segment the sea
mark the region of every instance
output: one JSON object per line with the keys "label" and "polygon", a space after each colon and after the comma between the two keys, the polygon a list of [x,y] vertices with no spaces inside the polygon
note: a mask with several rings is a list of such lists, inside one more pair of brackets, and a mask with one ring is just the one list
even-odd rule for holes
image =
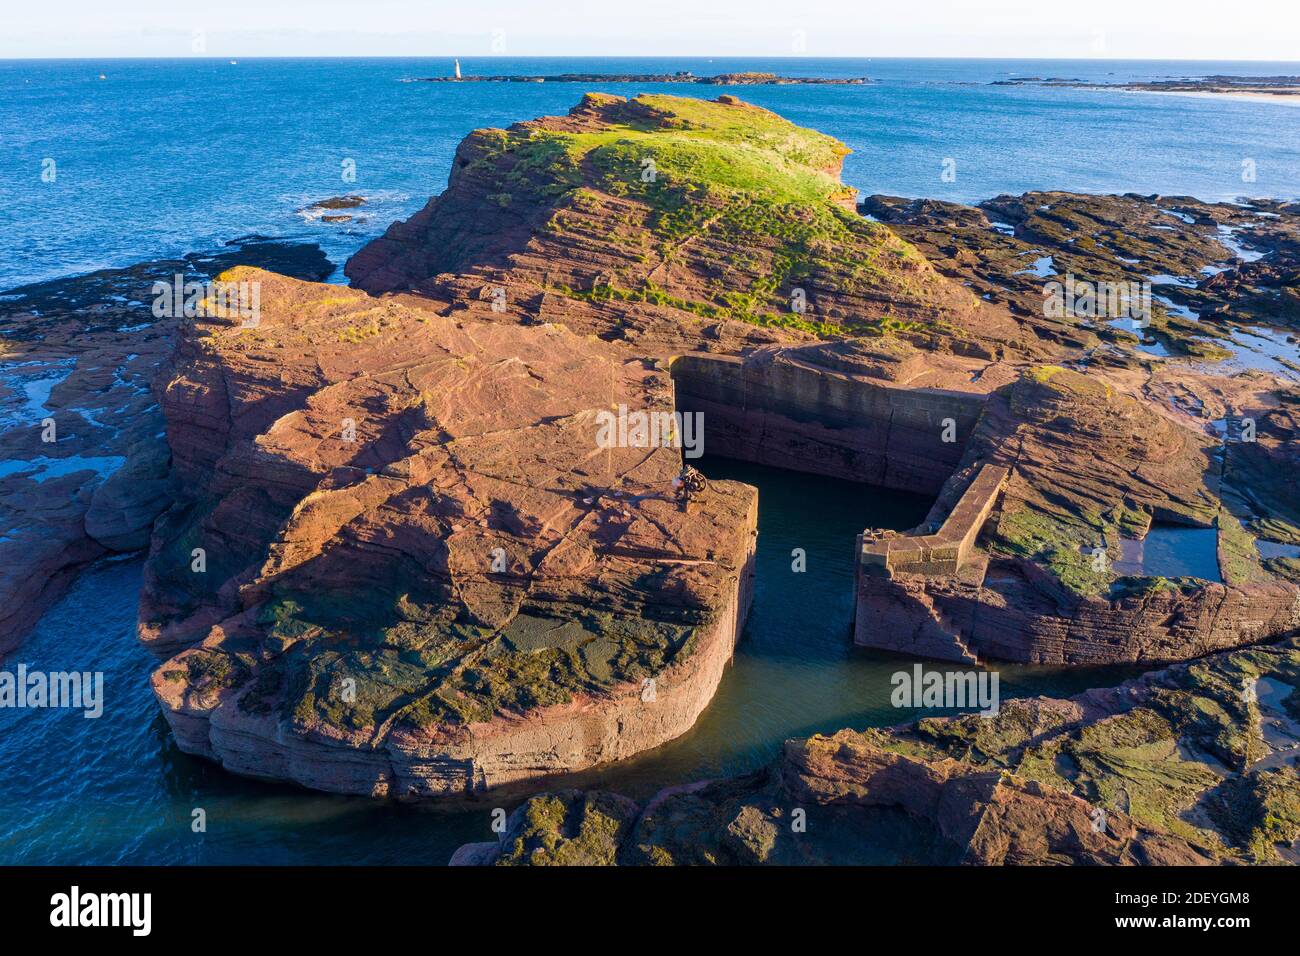
{"label": "sea", "polygon": [[[309,236],[321,242],[339,265],[364,242],[419,208],[445,186],[454,148],[468,131],[568,111],[589,88],[628,96],[647,91],[715,97],[722,89],[671,84],[435,84],[403,81],[451,73],[453,62],[443,59],[0,60],[0,288],[207,248],[241,235]],[[1296,63],[831,59],[501,58],[460,59],[463,74],[639,73],[768,71],[797,76],[871,77],[871,85],[743,87],[740,97],[839,138],[853,150],[845,162],[844,181],[864,192],[973,201],[1034,189],[1181,194],[1217,201],[1255,195],[1294,199],[1300,192],[1300,112],[1283,104],[1159,94],[993,85],[995,81],[1042,77],[1107,83],[1206,74],[1300,74]],[[336,225],[309,220],[298,211],[316,199],[356,193],[368,197],[365,222]],[[1243,160],[1254,160],[1255,181],[1242,182]]]}
{"label": "sea", "polygon": [[[1262,75],[1300,73],[1296,63],[889,59],[523,58],[461,58],[463,74],[639,73],[768,71],[791,75],[871,78],[869,85],[745,87],[572,83],[434,84],[410,81],[451,73],[447,59],[0,60],[0,289],[207,249],[249,234],[320,243],[338,269],[355,250],[444,188],[456,144],[472,129],[565,112],[587,91],[708,96],[729,92],[841,139],[851,148],[842,178],[863,192],[969,202],[1034,189],[1168,194],[1227,202],[1246,196],[1300,199],[1300,109],[1250,100],[994,84],[1033,76],[1104,83],[1214,74]],[[104,714],[89,720],[78,711],[0,709],[0,864],[442,864],[461,843],[492,839],[493,796],[470,804],[415,806],[327,795],[237,777],[176,749],[147,687],[154,660],[135,642],[134,627],[143,562],[126,555],[89,568],[1,667],[104,672]],[[917,714],[890,705],[891,678],[912,661],[851,647],[852,537],[865,526],[909,528],[922,519],[930,502],[919,496],[706,457],[705,474],[749,481],[760,489],[760,537],[754,606],[741,644],[712,704],[688,734],[651,752],[556,784],[610,788],[644,800],[661,787],[757,769],[774,757],[787,737],[894,724]],[[1133,669],[1071,670],[1001,665],[1001,695],[1068,694],[1133,677]],[[305,208],[317,200],[351,194],[367,197],[351,223],[329,223]],[[804,549],[806,568],[794,571],[794,549]]]}

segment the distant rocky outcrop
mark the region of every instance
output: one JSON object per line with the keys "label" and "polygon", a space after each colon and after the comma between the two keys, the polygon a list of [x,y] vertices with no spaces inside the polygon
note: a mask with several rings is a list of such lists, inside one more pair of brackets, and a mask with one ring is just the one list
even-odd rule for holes
{"label": "distant rocky outcrop", "polygon": [[813,85],[862,85],[871,81],[865,77],[797,77],[759,71],[734,72],[707,76],[698,76],[688,70],[662,74],[626,73],[574,73],[543,75],[510,74],[427,77],[414,78],[415,82],[458,83],[571,83],[587,85],[613,83],[664,84],[694,84],[718,86]]}
{"label": "distant rocky outcrop", "polygon": [[993,81],[992,85],[999,86],[1025,85],[1100,90],[1116,90],[1140,92],[1210,94],[1261,97],[1275,96],[1283,98],[1300,96],[1300,75],[1230,75],[1212,74],[1203,76],[1179,77],[1146,81],[1133,81],[1110,83],[1090,82],[1075,78],[1022,77]]}

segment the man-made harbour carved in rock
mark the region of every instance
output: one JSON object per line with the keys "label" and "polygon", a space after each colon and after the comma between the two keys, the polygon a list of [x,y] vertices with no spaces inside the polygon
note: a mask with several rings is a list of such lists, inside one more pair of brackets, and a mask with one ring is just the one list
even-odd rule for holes
{"label": "man-made harbour carved in rock", "polygon": [[[703,414],[710,453],[935,495],[929,520],[912,532],[859,543],[857,643],[943,660],[1078,663],[1177,661],[1281,639],[1300,624],[1300,564],[1255,543],[1300,544],[1294,331],[1298,213],[1284,203],[1208,204],[1182,198],[1034,193],[971,206],[857,195],[838,178],[845,146],[725,94],[717,100],[589,95],[567,114],[470,134],[458,149],[447,190],[347,263],[352,290],[237,269],[224,278],[261,284],[261,321],[252,326],[218,316],[181,324],[154,356],[164,372],[155,385],[172,460],[164,515],[153,525],[139,635],[163,659],[152,687],[180,746],[240,772],[335,792],[406,798],[473,793],[627,757],[685,732],[709,702],[739,636],[749,600],[757,495],[743,483],[710,480],[684,512],[671,487],[683,464],[677,448],[604,448],[595,439],[597,413],[620,407]],[[871,755],[864,800],[885,803],[893,773],[941,776],[982,815],[1014,807],[1058,821],[1050,847],[1084,809],[1057,779],[1008,784],[991,768],[953,768],[927,749],[923,759]],[[1057,274],[1154,283],[1152,326],[1136,334],[1095,314],[1045,311],[1042,285]],[[1125,545],[1168,525],[1216,532],[1220,581],[1132,574]],[[1163,832],[1063,851],[1119,861],[1194,860],[1209,851]],[[867,745],[848,738],[805,748],[824,770]],[[88,505],[73,542],[93,528],[125,547],[139,526],[92,520]],[[738,854],[772,822],[759,807],[738,817]],[[1272,343],[1267,362],[1240,363],[1247,334]],[[981,841],[960,828],[943,831],[965,852]],[[1250,783],[1250,799],[1271,800],[1271,778]]]}
{"label": "man-made harbour carved in rock", "polygon": [[[857,590],[857,642],[945,660],[1086,663],[1180,660],[1279,636],[1297,627],[1300,593],[1285,558],[1261,560],[1251,535],[1286,538],[1297,519],[1295,487],[1266,476],[1292,460],[1290,383],[1275,374],[1232,377],[1155,360],[1092,316],[1033,312],[1020,254],[1064,227],[1042,207],[1127,217],[1136,268],[1158,270],[1165,217],[1146,202],[1068,196],[993,202],[1015,237],[967,207],[867,203],[917,243],[859,215],[838,177],[843,145],[738,101],[589,95],[569,114],[471,134],[459,148],[447,191],[350,260],[351,292],[263,276],[263,325],[254,331],[205,322],[182,338],[162,400],[177,472],[189,490],[156,526],[142,615],[141,637],[169,660],[154,677],[155,690],[182,745],[240,771],[337,791],[406,797],[473,791],[624,757],[683,732],[709,700],[743,622],[754,528],[753,490],[713,481],[684,514],[671,491],[683,464],[676,449],[604,449],[583,429],[602,407],[703,413],[709,452],[937,495],[930,521],[911,534],[863,543]],[[1141,539],[1156,522],[1219,529],[1223,583],[1120,574],[1125,539]],[[974,282],[966,258],[942,252],[921,216],[955,217],[989,265]],[[1207,218],[1176,252],[1190,263],[1233,259],[1215,239],[1218,208],[1197,207]],[[1258,442],[1223,444],[1207,416],[1252,412],[1265,424]],[[1295,222],[1279,213],[1250,238],[1285,253]],[[1093,260],[1060,244],[1052,261],[1083,271]],[[201,577],[186,562],[202,546],[212,562]],[[506,554],[507,571],[493,570],[494,548]],[[658,683],[648,712],[643,682]]]}
{"label": "man-made harbour carved in rock", "polygon": [[513,811],[502,840],[464,845],[452,856],[452,865],[791,865],[795,864],[1084,865],[1142,865],[1271,864],[1300,862],[1300,788],[1294,771],[1300,730],[1294,704],[1300,679],[1300,651],[1294,639],[1273,646],[1234,651],[1154,672],[1113,689],[1093,690],[1068,699],[1034,698],[1006,702],[998,715],[924,718],[902,726],[787,741],[780,756],[757,774],[667,788],[640,805],[607,791],[562,791],[533,796]]}

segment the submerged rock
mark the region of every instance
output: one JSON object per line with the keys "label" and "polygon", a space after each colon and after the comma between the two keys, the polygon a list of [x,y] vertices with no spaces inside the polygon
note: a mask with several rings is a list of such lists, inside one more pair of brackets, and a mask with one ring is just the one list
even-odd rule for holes
{"label": "submerged rock", "polygon": [[[330,223],[345,223],[355,221],[352,213],[343,211],[359,208],[369,201],[367,197],[355,194],[349,194],[315,201],[297,210],[298,214],[309,220],[317,220]],[[364,217],[356,221],[364,221]]]}

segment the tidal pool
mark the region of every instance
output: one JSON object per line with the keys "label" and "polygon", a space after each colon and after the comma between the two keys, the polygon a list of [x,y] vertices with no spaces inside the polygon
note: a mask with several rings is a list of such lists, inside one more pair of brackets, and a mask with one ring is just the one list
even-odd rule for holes
{"label": "tidal pool", "polygon": [[1151,528],[1143,540],[1122,539],[1123,559],[1116,562],[1116,570],[1124,574],[1171,578],[1185,576],[1197,577],[1211,582],[1222,583],[1217,553],[1218,531],[1214,528],[1198,528],[1157,525]]}

